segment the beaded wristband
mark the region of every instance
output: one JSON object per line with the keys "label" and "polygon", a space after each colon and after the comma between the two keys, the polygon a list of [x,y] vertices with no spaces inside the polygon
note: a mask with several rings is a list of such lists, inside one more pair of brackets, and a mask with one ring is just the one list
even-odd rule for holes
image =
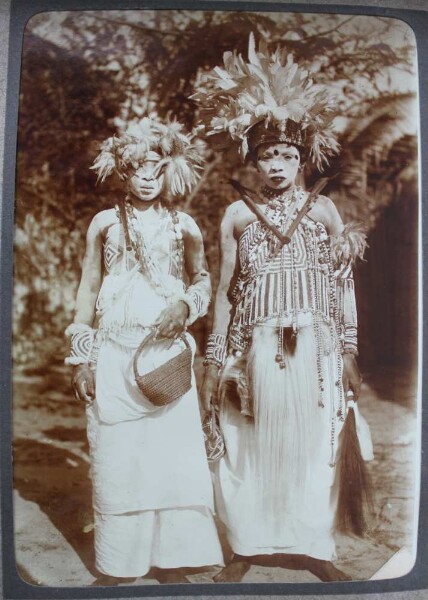
{"label": "beaded wristband", "polygon": [[226,336],[221,334],[211,334],[208,336],[207,345],[205,359],[203,364],[206,366],[211,364],[215,365],[220,368],[222,367],[226,359],[227,349],[227,343]]}
{"label": "beaded wristband", "polygon": [[70,354],[64,361],[66,365],[77,365],[89,363],[95,336],[95,330],[86,324],[74,323],[69,325],[65,331],[65,335],[71,338],[70,347]]}
{"label": "beaded wristband", "polygon": [[357,327],[355,324],[345,323],[344,326],[343,352],[344,353],[349,353],[358,356],[358,348]]}
{"label": "beaded wristband", "polygon": [[348,346],[343,348],[343,354],[351,354],[356,357],[359,355],[358,350],[356,347]]}
{"label": "beaded wristband", "polygon": [[187,306],[189,310],[189,314],[186,321],[186,326],[192,325],[199,317],[204,316],[207,312],[210,298],[208,294],[205,294],[196,288],[196,286],[190,286],[186,292],[176,294],[172,297],[172,301],[183,301]]}

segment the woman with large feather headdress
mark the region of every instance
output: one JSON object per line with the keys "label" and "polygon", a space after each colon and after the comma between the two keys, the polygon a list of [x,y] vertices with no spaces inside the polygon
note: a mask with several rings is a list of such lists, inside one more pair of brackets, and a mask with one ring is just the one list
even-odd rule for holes
{"label": "woman with large feather headdress", "polygon": [[[160,404],[152,394],[142,392],[133,371],[134,358],[143,341],[148,342],[138,367],[140,374],[159,368],[182,351],[183,342],[194,352],[195,344],[185,327],[206,313],[211,292],[201,233],[192,218],[174,208],[174,198],[190,191],[197,180],[200,160],[193,141],[176,121],[161,122],[154,114],[136,121],[104,142],[92,167],[101,181],[115,172],[123,183],[123,194],[115,208],[102,211],[94,217],[89,227],[81,280],[77,296],[74,322],[66,330],[71,339],[71,353],[65,362],[73,367],[73,386],[77,397],[86,403],[88,438],[90,447],[93,494],[96,566],[100,574],[96,585],[111,585],[141,577],[149,571],[161,582],[187,582],[185,575],[176,568],[222,564],[222,553],[213,518],[213,494],[201,427],[196,388],[188,357],[186,371],[190,388],[181,386],[169,403],[168,394],[173,392],[170,381]],[[172,388],[181,377],[181,371],[173,374]]]}
{"label": "woman with large feather headdress", "polygon": [[[237,144],[243,158],[256,166],[260,184],[255,192],[234,183],[242,197],[227,208],[221,226],[221,270],[215,305],[213,332],[208,339],[203,399],[206,410],[218,401],[220,425],[227,450],[216,466],[216,501],[235,558],[217,577],[217,581],[240,581],[252,562],[266,561],[266,555],[274,555],[277,565],[298,565],[313,572],[322,580],[342,580],[348,577],[333,565],[335,554],[334,526],[361,534],[362,502],[346,507],[357,510],[343,528],[337,520],[340,493],[335,484],[341,434],[347,410],[347,394],[359,395],[361,379],[357,364],[357,329],[352,264],[364,251],[365,237],[358,227],[344,226],[332,200],[317,193],[310,194],[296,184],[296,177],[306,161],[320,169],[339,148],[333,130],[334,104],[326,89],[318,85],[281,49],[271,55],[263,41],[257,51],[253,35],[249,36],[248,61],[234,52],[225,52],[223,64],[203,76],[193,97],[200,107],[201,125],[208,139]],[[367,428],[359,427],[366,439],[359,438],[366,458],[370,458],[371,450]],[[360,498],[364,491],[355,489],[354,498]]]}

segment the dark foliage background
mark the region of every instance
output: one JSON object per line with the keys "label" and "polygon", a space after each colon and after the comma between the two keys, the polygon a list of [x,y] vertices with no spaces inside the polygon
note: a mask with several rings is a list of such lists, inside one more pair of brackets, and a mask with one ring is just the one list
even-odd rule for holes
{"label": "dark foliage background", "polygon": [[[73,303],[79,279],[86,229],[94,213],[117,202],[121,187],[112,179],[98,188],[89,167],[97,153],[98,143],[129,120],[154,109],[161,115],[175,115],[191,129],[197,119],[196,107],[189,99],[201,73],[221,63],[223,51],[236,49],[245,55],[250,31],[266,39],[271,49],[283,46],[313,73],[314,80],[328,84],[336,94],[339,117],[337,124],[342,151],[326,171],[333,178],[326,192],[335,200],[344,219],[360,219],[368,226],[370,247],[366,261],[356,273],[360,316],[362,363],[409,364],[415,359],[417,326],[417,225],[418,219],[417,116],[414,36],[402,21],[374,17],[288,13],[203,12],[193,11],[101,11],[97,12],[43,13],[32,18],[27,27],[24,41],[19,120],[16,201],[14,319],[14,363],[30,368],[61,361],[68,350],[62,333],[73,317]],[[217,231],[224,209],[235,197],[226,180],[233,175],[251,184],[253,173],[241,164],[234,148],[221,155],[205,148],[206,170],[194,192],[182,200],[182,208],[194,216],[203,232],[209,264],[216,282],[218,274]],[[211,314],[194,330],[201,349],[210,323]],[[320,173],[306,171],[304,184],[310,186]]]}

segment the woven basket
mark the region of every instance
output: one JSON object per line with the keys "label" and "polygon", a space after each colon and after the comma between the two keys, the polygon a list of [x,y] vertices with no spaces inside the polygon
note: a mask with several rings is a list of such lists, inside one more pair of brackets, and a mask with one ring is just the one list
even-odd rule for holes
{"label": "woven basket", "polygon": [[185,335],[179,336],[185,346],[184,350],[178,355],[174,357],[152,371],[143,375],[138,374],[138,367],[137,363],[142,351],[153,339],[153,334],[149,334],[143,341],[138,348],[134,357],[133,365],[135,380],[140,390],[149,401],[156,406],[164,406],[178,399],[190,390],[191,386],[192,362],[192,351]]}

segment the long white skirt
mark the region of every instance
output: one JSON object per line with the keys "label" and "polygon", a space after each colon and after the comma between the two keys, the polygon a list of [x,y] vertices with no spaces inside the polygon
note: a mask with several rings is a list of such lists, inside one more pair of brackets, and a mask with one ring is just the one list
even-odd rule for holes
{"label": "long white skirt", "polygon": [[95,512],[95,537],[96,567],[102,573],[118,577],[136,577],[144,575],[153,567],[168,569],[182,567],[201,567],[207,565],[223,565],[222,552],[218,541],[216,527],[210,510],[204,506],[200,508],[185,508],[154,511],[146,511],[117,515],[105,515]]}
{"label": "long white skirt", "polygon": [[257,326],[254,331],[252,346],[248,358],[248,368],[253,399],[255,419],[244,417],[232,402],[226,401],[221,408],[220,421],[226,444],[226,453],[216,467],[216,499],[219,514],[227,529],[228,540],[235,553],[246,555],[282,553],[306,555],[330,561],[336,553],[333,532],[335,504],[332,492],[335,471],[331,463],[335,451],[331,436],[333,424],[336,441],[342,424],[337,415],[338,403],[338,356],[334,350],[323,357],[325,397],[325,407],[318,406],[318,385],[314,334],[311,326],[303,327],[299,330],[295,351],[286,354],[286,369],[280,369],[275,360],[277,337],[274,326]]}
{"label": "long white skirt", "polygon": [[213,489],[205,451],[195,381],[190,391],[178,400],[157,410],[151,410],[135,384],[131,367],[135,348],[128,348],[108,339],[101,346],[97,363],[96,400],[87,409],[87,426],[91,457],[97,567],[101,572],[118,577],[142,576],[151,566],[176,567],[223,564],[222,553],[213,518]]}

